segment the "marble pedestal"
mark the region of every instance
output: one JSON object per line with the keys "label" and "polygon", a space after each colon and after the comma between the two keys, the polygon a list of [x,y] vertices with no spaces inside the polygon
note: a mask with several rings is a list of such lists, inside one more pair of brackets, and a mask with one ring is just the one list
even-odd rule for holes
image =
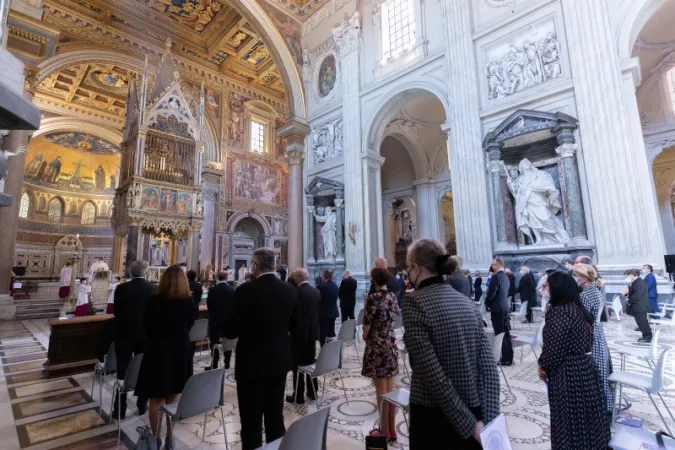
{"label": "marble pedestal", "polygon": [[564,262],[569,259],[574,260],[579,256],[584,256],[595,257],[595,250],[593,246],[589,245],[578,245],[565,247],[555,246],[531,246],[519,248],[507,249],[499,249],[495,251],[495,255],[501,257],[505,263],[505,267],[510,269],[515,273],[519,271],[522,266],[526,266],[535,272],[544,269],[565,269]]}

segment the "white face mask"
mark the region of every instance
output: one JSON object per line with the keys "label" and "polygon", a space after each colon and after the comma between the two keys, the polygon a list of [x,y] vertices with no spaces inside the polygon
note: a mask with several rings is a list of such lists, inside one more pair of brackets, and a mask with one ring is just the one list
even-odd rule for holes
{"label": "white face mask", "polygon": [[625,278],[625,282],[629,284],[633,281],[629,278],[627,277],[626,277]]}
{"label": "white face mask", "polygon": [[573,276],[573,277],[575,280],[578,286],[581,286],[583,283],[583,281],[576,276]]}

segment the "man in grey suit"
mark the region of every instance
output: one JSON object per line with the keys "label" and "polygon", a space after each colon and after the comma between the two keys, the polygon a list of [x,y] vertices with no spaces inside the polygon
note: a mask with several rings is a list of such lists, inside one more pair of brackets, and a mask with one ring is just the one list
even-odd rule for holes
{"label": "man in grey suit", "polygon": [[505,332],[502,348],[502,352],[500,364],[504,366],[510,366],[513,362],[513,349],[510,331],[510,304],[508,297],[510,286],[510,282],[504,270],[504,261],[499,258],[494,258],[492,262],[491,269],[495,272],[491,279],[486,296],[485,305],[490,308],[492,322],[495,336]]}

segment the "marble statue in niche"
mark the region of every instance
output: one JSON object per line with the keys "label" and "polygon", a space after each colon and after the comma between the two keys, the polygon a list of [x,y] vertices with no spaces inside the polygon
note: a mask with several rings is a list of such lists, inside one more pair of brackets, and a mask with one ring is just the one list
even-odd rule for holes
{"label": "marble statue in niche", "polygon": [[563,223],[556,215],[562,210],[559,191],[556,187],[552,176],[544,171],[534,167],[528,159],[524,158],[519,164],[516,177],[512,177],[506,169],[508,187],[515,199],[515,208],[516,224],[519,231],[529,238],[533,245],[566,244],[570,239],[569,235],[565,229]]}
{"label": "marble statue in niche", "polygon": [[317,207],[314,217],[317,221],[324,224],[321,230],[324,250],[324,257],[327,259],[337,257],[337,247],[336,234],[337,228],[336,219],[336,215],[332,207]]}
{"label": "marble statue in niche", "polygon": [[342,120],[338,120],[316,128],[313,131],[313,148],[314,162],[319,163],[334,158],[343,156],[343,143]]}
{"label": "marble statue in niche", "polygon": [[488,99],[493,100],[503,98],[558,77],[562,75],[559,44],[553,21],[537,26],[533,26],[531,30],[514,39],[508,44],[499,46],[488,53],[488,61],[483,69],[488,85]]}

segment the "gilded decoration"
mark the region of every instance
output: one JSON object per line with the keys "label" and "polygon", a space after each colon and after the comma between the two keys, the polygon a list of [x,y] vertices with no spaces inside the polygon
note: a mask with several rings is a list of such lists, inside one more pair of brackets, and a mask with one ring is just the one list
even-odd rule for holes
{"label": "gilded decoration", "polygon": [[188,25],[196,31],[203,31],[206,27],[214,18],[217,13],[224,9],[229,8],[223,0],[136,0],[147,5],[153,9],[162,13],[181,23]]}

